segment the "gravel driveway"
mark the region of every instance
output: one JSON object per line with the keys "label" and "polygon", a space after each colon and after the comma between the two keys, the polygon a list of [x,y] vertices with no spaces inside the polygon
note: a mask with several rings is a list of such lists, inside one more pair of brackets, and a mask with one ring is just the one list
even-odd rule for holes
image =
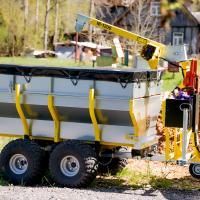
{"label": "gravel driveway", "polygon": [[0,186],[0,200],[58,200],[64,200],[68,199],[72,200],[81,199],[79,200],[102,199],[108,200],[113,199],[122,200],[131,199],[138,200],[136,199],[143,200],[160,200],[164,199],[175,200],[196,200],[200,199],[200,191],[194,191],[172,190],[150,190],[152,189],[144,190],[134,190],[109,188],[91,189],[71,189],[67,188],[45,187],[27,187],[5,186]]}

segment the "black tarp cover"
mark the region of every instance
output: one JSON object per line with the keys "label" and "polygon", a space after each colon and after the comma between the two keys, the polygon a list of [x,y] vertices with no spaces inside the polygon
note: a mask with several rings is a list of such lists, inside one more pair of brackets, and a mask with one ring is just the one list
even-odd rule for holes
{"label": "black tarp cover", "polygon": [[161,73],[160,72],[155,70],[139,69],[133,69],[129,68],[125,69],[101,68],[97,68],[75,67],[58,67],[36,66],[26,66],[18,65],[4,64],[0,64],[0,74],[18,75],[23,76],[28,80],[30,80],[32,76],[37,76],[65,78],[73,80],[77,82],[79,80],[97,80],[117,82],[124,83],[143,82],[150,81],[159,81],[161,77]]}

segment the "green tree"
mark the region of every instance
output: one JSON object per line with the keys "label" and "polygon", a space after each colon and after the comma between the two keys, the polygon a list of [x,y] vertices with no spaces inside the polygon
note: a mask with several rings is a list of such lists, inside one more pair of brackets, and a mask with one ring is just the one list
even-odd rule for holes
{"label": "green tree", "polygon": [[[34,0],[0,0],[0,54],[7,54],[12,56],[16,56],[21,54],[28,49],[51,49],[53,45],[53,42],[62,41],[64,40],[63,34],[66,33],[75,32],[74,28],[76,16],[77,13],[80,12],[87,15],[89,14],[89,0]],[[47,2],[48,4],[48,9],[46,10]]]}

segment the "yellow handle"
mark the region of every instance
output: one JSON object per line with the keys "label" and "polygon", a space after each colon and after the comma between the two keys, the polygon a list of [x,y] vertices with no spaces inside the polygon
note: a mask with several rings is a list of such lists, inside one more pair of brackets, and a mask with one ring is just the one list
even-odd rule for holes
{"label": "yellow handle", "polygon": [[54,106],[54,96],[50,95],[48,97],[48,108],[53,120],[54,120],[54,142],[59,142],[60,140],[60,122],[57,110],[56,109]]}
{"label": "yellow handle", "polygon": [[92,123],[94,128],[95,134],[95,141],[101,141],[101,130],[99,128],[97,120],[95,115],[94,104],[94,89],[90,89],[89,98],[89,112]]}
{"label": "yellow handle", "polygon": [[16,108],[20,118],[23,124],[24,130],[24,135],[30,136],[29,126],[23,111],[21,105],[21,101],[20,88],[20,84],[16,84],[15,87],[15,92],[16,104]]}

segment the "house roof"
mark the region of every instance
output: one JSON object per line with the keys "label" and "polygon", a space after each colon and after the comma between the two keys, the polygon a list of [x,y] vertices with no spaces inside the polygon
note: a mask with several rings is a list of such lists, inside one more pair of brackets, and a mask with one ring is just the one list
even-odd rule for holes
{"label": "house roof", "polygon": [[[109,6],[107,7],[116,6],[121,6],[129,8],[136,0],[94,0],[95,4],[101,6]],[[180,9],[185,13],[198,27],[200,24],[200,12],[191,12],[190,6],[193,1],[191,0],[183,0],[186,2],[184,3],[183,3]],[[128,8],[124,13],[120,14],[117,18],[112,24],[116,24],[117,23],[127,15],[130,11]],[[156,1],[156,0],[152,0],[154,1]],[[157,0],[158,1],[160,0]]]}
{"label": "house roof", "polygon": [[192,14],[198,22],[200,25],[200,12],[192,12]]}
{"label": "house roof", "polygon": [[105,6],[123,6],[128,7],[133,3],[134,3],[135,0],[128,0],[130,1],[122,0],[94,0],[94,2],[96,5]]}
{"label": "house roof", "polygon": [[180,10],[186,14],[188,18],[189,18],[197,25],[195,26],[199,26],[200,24],[200,15],[197,13],[200,13],[200,12],[191,12],[190,8],[189,8],[184,4],[177,10]]}

